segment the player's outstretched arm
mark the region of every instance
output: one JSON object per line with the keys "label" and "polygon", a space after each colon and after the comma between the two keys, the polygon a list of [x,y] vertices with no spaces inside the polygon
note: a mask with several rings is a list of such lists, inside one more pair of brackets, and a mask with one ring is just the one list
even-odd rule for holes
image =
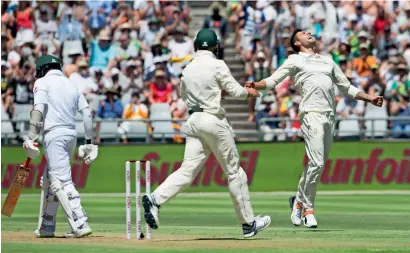
{"label": "player's outstretched arm", "polygon": [[333,81],[338,87],[341,92],[346,96],[348,96],[355,99],[360,100],[371,103],[376,106],[381,107],[383,104],[383,98],[382,96],[378,96],[372,97],[369,95],[361,91],[357,88],[350,84],[349,80],[346,77],[339,67],[333,62],[334,67],[333,68]]}
{"label": "player's outstretched arm", "polygon": [[247,99],[250,95],[247,90],[238,83],[231,74],[230,70],[224,62],[220,61],[219,65],[218,66],[216,76],[221,88],[221,97],[227,96],[226,95],[226,93],[237,99],[241,99],[243,100]]}
{"label": "player's outstretched arm", "polygon": [[378,107],[380,107],[384,104],[383,103],[384,100],[382,96],[375,96],[373,97],[361,91],[360,91],[356,94],[355,99],[365,101],[370,103]]}
{"label": "player's outstretched arm", "polygon": [[281,83],[285,78],[289,76],[293,76],[295,74],[296,70],[295,65],[296,67],[296,59],[294,56],[290,56],[271,76],[263,80],[261,80],[257,82],[247,82],[245,83],[245,87],[255,88],[257,90],[265,90],[269,89],[270,90],[274,89],[277,85]]}

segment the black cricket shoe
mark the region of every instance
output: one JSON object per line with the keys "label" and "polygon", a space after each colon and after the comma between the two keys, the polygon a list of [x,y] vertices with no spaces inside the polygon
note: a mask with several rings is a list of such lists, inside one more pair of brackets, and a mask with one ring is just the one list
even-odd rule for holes
{"label": "black cricket shoe", "polygon": [[271,222],[271,218],[269,216],[265,216],[261,217],[262,216],[257,216],[254,221],[250,224],[244,224],[242,225],[243,233],[245,238],[249,238],[258,234],[256,233],[265,229],[269,226]]}
{"label": "black cricket shoe", "polygon": [[155,202],[152,197],[153,196],[148,195],[144,195],[142,198],[142,203],[144,210],[144,217],[146,222],[152,230],[153,229],[158,229],[159,225],[159,208],[160,206],[155,204]]}

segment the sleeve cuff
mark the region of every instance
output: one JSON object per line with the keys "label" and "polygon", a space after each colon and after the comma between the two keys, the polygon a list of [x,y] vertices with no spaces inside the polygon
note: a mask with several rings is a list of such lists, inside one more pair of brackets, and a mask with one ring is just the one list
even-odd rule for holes
{"label": "sleeve cuff", "polygon": [[244,88],[243,87],[243,91],[240,97],[240,99],[245,100],[248,98],[248,93],[246,89]]}
{"label": "sleeve cuff", "polygon": [[269,78],[264,79],[264,80],[266,84],[266,90],[272,90],[274,88],[275,84],[271,79],[272,78],[267,77]]}
{"label": "sleeve cuff", "polygon": [[351,98],[355,98],[358,92],[359,94],[360,90],[352,85],[351,84],[348,90],[348,94]]}

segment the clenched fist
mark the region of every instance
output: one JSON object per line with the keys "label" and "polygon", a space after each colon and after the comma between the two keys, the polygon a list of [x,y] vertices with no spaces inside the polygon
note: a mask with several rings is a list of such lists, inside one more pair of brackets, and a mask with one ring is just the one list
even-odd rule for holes
{"label": "clenched fist", "polygon": [[384,100],[382,96],[375,96],[377,97],[373,97],[371,100],[371,103],[376,106],[379,107],[380,107],[384,104],[383,103]]}

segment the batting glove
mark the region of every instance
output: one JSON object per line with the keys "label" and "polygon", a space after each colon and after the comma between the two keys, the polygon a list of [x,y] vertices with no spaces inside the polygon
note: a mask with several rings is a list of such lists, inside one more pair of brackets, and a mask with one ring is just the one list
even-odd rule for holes
{"label": "batting glove", "polygon": [[98,146],[93,144],[87,144],[83,145],[80,145],[78,151],[78,156],[84,159],[84,160],[86,164],[90,164],[97,158],[98,154]]}
{"label": "batting glove", "polygon": [[32,140],[28,139],[24,141],[23,146],[24,149],[28,157],[33,159],[38,157],[40,155],[40,151],[38,147],[38,143],[37,143]]}

